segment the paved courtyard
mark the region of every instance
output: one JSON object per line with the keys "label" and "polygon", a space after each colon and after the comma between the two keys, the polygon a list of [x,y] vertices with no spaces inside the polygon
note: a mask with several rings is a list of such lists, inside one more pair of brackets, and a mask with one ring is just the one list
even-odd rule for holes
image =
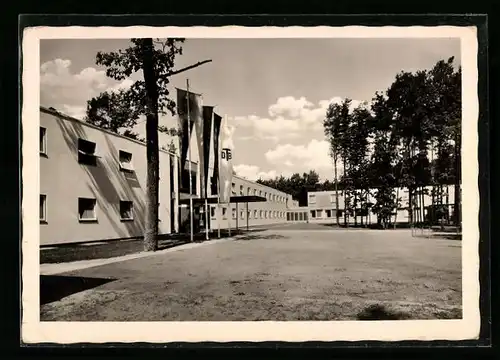
{"label": "paved courtyard", "polygon": [[41,275],[41,321],[160,321],[315,320],[401,319],[461,318],[461,242],[454,240],[412,238],[409,231],[343,230],[322,230],[326,227],[301,225],[285,225],[246,234],[233,240],[125,261],[54,275]]}

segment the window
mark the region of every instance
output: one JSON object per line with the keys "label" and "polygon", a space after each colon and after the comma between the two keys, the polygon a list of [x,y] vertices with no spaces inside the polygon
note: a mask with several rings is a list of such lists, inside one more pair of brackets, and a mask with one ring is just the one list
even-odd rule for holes
{"label": "window", "polygon": [[311,204],[315,204],[316,202],[316,198],[314,194],[310,195],[309,194],[308,201]]}
{"label": "window", "polygon": [[40,212],[39,216],[40,218],[40,222],[46,222],[46,195],[42,194],[40,194]]}
{"label": "window", "polygon": [[247,189],[247,195],[251,195],[251,189],[249,186]]}
{"label": "window", "polygon": [[96,147],[95,143],[79,138],[78,141],[78,162],[81,164],[96,166],[97,164]]}
{"label": "window", "polygon": [[234,219],[238,218],[237,217],[236,209],[234,207],[232,210],[232,218]]}
{"label": "window", "polygon": [[260,218],[263,218],[263,212],[261,209],[260,211],[259,215],[260,213]]}
{"label": "window", "polygon": [[227,210],[226,208],[222,208],[222,215],[223,219],[227,219],[227,214],[226,216]]}
{"label": "window", "polygon": [[211,216],[211,218],[215,218],[216,216],[215,212],[216,208],[212,206],[210,210]]}
{"label": "window", "polygon": [[240,218],[243,219],[244,219],[244,211],[240,211]]}
{"label": "window", "polygon": [[132,154],[128,152],[120,150],[119,153],[120,170],[129,172],[133,172],[134,170],[132,164]]}
{"label": "window", "polygon": [[232,183],[232,190],[231,194],[234,195],[236,195],[235,187],[235,183]]}
{"label": "window", "polygon": [[265,210],[264,215],[264,216],[267,220],[268,216],[268,212],[269,211]]}
{"label": "window", "polygon": [[317,210],[317,216],[318,218],[322,218],[323,215],[322,210]]}
{"label": "window", "polygon": [[311,210],[311,218],[315,218],[316,216],[316,211],[315,210]]}
{"label": "window", "polygon": [[257,194],[257,189],[254,189],[253,191],[253,195],[256,196]]}
{"label": "window", "polygon": [[330,194],[330,202],[332,203],[336,203],[336,199],[335,194]]}
{"label": "window", "polygon": [[94,198],[78,198],[78,202],[79,220],[82,221],[95,221],[97,220],[96,211],[95,206],[96,208],[96,199]]}
{"label": "window", "polygon": [[240,185],[240,195],[244,195],[244,189],[243,185]]}
{"label": "window", "polygon": [[326,210],[326,217],[329,218],[331,217],[331,210]]}
{"label": "window", "polygon": [[46,128],[42,127],[40,127],[40,145],[39,143],[40,148],[39,150],[40,154],[46,155],[47,154],[47,150],[46,133]]}
{"label": "window", "polygon": [[132,201],[120,201],[120,214],[121,220],[133,220],[133,205]]}

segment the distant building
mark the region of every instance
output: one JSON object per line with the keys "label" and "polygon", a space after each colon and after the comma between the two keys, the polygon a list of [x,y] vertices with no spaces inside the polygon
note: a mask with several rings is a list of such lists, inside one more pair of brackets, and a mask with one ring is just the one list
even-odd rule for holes
{"label": "distant building", "polygon": [[[345,206],[345,191],[338,190],[338,205],[335,191],[328,191],[308,192],[307,201],[307,208],[309,221],[316,223],[332,223],[337,221],[338,216],[340,225],[345,225],[346,221]],[[409,202],[408,189],[404,188],[395,188],[394,190],[400,201],[398,209],[392,214],[391,223],[409,223],[410,219],[409,214]],[[354,212],[347,215],[347,222],[350,224],[356,223],[372,224],[377,222],[377,216],[370,211],[363,209],[359,206]],[[454,210],[454,185],[444,186],[443,205],[447,208],[448,214],[448,218],[451,218]],[[424,208],[424,219],[429,213],[429,208],[432,203],[431,186],[426,187],[427,193],[423,197],[423,203],[420,199],[418,206]],[[374,204],[376,201],[374,197],[377,189],[370,189],[370,194],[365,202]],[[414,219],[418,219],[418,216],[415,209]]]}

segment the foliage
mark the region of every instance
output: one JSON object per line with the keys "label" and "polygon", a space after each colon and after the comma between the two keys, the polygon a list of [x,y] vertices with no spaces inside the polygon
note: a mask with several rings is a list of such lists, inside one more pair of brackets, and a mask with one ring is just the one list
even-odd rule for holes
{"label": "foliage", "polygon": [[[337,182],[346,189],[346,214],[352,213],[359,208],[367,208],[372,205],[365,202],[370,189],[376,189],[374,195],[376,202],[372,208],[380,224],[390,223],[390,217],[399,204],[393,189],[398,186],[408,188],[410,196],[410,205],[418,203],[417,199],[424,191],[424,186],[433,185],[432,199],[442,204],[442,186],[454,183],[456,191],[455,196],[459,205],[460,173],[461,100],[461,69],[455,70],[452,57],[446,61],[440,60],[431,70],[421,70],[414,73],[401,71],[386,91],[376,92],[369,109],[365,103],[352,109],[352,100],[346,99],[341,103],[330,104],[323,123],[325,136],[330,145],[330,152],[335,164],[340,159],[343,169],[341,177]],[[410,221],[414,213],[410,207]],[[454,221],[458,224],[458,218]]]}
{"label": "foliage", "polygon": [[300,206],[307,206],[307,193],[315,191],[324,191],[333,190],[333,185],[330,181],[320,182],[319,176],[313,169],[307,173],[300,174],[296,173],[288,177],[280,176],[273,179],[258,179],[256,183],[262,184],[286,193],[292,195],[292,198],[298,201]]}
{"label": "foliage", "polygon": [[[135,81],[129,88],[102,92],[97,96],[87,101],[87,107],[85,121],[100,127],[140,141],[145,142],[146,139],[140,137],[132,130],[147,113],[147,109],[145,79]],[[169,113],[175,115],[176,103],[170,97],[168,86],[176,55],[182,55],[182,44],[185,39],[167,39],[162,41],[158,40],[154,41],[156,45],[153,49],[153,70],[156,78],[158,113],[162,115]],[[96,58],[96,64],[106,66],[106,75],[112,79],[121,81],[127,79],[134,73],[142,70],[142,57],[144,53],[144,39],[131,39],[133,46],[126,49],[108,53],[98,52]],[[162,126],[158,126],[158,131],[174,137],[180,135],[179,129]],[[174,143],[172,141],[165,148],[176,151]]]}

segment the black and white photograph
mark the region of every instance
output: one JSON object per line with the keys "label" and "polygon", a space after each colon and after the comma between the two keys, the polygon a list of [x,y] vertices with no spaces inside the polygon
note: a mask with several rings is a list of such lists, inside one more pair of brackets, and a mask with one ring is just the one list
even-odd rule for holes
{"label": "black and white photograph", "polygon": [[128,28],[44,27],[25,30],[23,45],[23,161],[34,165],[23,169],[23,341],[64,343],[120,341],[127,342],[211,341],[458,340],[475,338],[479,335],[478,224],[479,209],[477,135],[477,35],[473,27],[355,27],[332,28],[260,28],[132,27]]}

